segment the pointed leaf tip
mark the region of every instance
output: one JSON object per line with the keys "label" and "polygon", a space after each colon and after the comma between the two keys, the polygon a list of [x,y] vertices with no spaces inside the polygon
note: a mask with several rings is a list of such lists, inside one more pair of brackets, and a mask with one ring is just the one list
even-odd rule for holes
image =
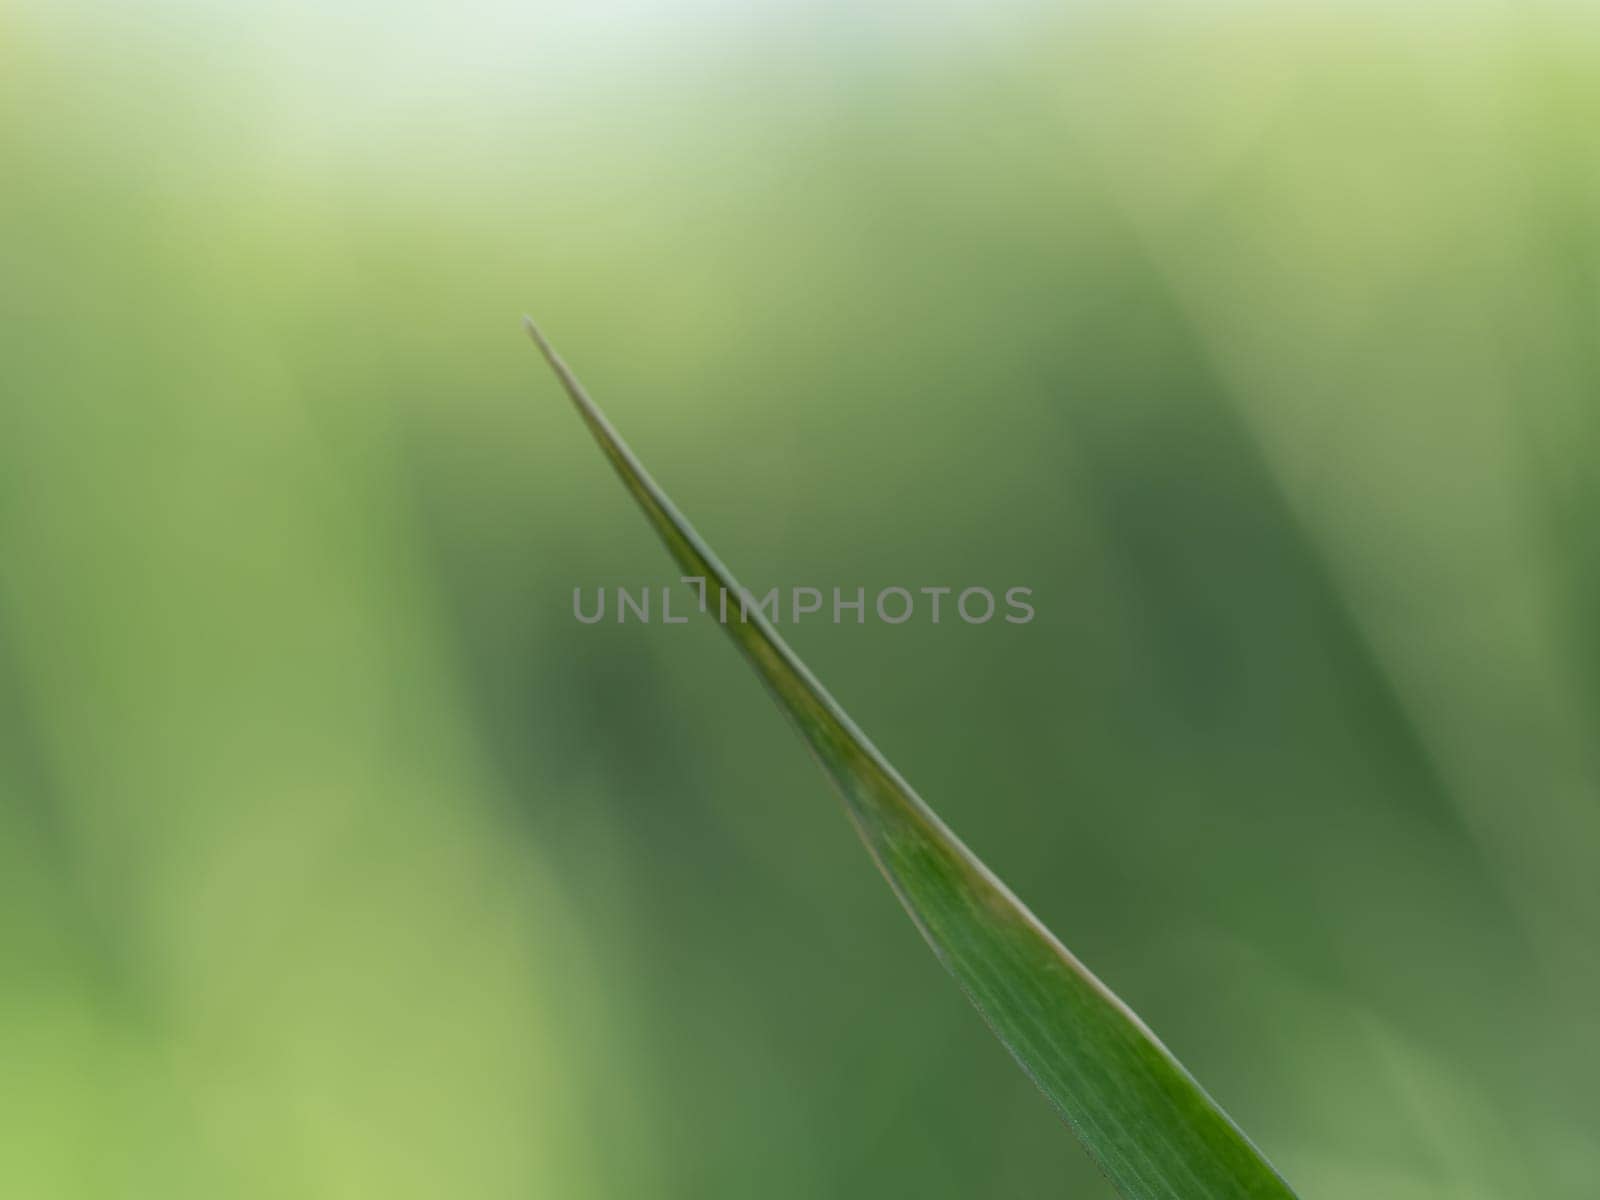
{"label": "pointed leaf tip", "polygon": [[[949,830],[852,722],[757,608],[723,626],[799,731],[841,796],[867,848],[927,941],[1002,1042],[1071,1127],[1106,1176],[1127,1200],[1294,1200],[1294,1193],[1268,1161],[1140,1020],[1091,974]],[[611,463],[687,576],[703,579],[712,612],[727,598],[736,613],[742,589],[621,439],[531,320],[525,325]]]}

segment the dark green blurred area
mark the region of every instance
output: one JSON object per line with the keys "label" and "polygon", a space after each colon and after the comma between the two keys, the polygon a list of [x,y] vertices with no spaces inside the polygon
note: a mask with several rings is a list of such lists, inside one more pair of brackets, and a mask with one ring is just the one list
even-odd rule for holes
{"label": "dark green blurred area", "polygon": [[1600,548],[1600,18],[1578,6],[934,3],[879,8],[812,1],[410,5],[22,0],[0,10],[0,1195],[22,1197],[1107,1197],[1108,1188],[921,945],[802,749],[713,625],[578,625],[572,588],[660,585],[677,577],[517,328],[533,311],[654,471],[748,585],[1034,587],[1031,625],[804,625],[792,643],[937,810],[1165,1040],[1309,1198],[1592,1196],[1600,1006]]}

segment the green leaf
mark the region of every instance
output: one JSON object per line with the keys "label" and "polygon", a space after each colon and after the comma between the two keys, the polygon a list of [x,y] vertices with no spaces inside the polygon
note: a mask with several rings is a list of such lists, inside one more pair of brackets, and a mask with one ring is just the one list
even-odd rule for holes
{"label": "green leaf", "polygon": [[724,627],[796,726],[840,794],[865,844],[917,927],[1004,1045],[1047,1097],[1123,1196],[1140,1200],[1239,1200],[1247,1198],[1293,1198],[1293,1192],[1257,1149],[1130,1009],[1088,971],[952,833],[866,738],[753,605],[744,620],[739,585],[656,484],[530,319],[527,328],[612,464],[686,574],[705,579],[704,610],[730,614]]}

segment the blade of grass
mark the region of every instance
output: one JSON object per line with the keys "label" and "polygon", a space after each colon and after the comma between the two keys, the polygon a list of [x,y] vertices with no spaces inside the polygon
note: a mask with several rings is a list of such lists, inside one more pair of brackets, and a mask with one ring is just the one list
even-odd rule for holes
{"label": "blade of grass", "polygon": [[1132,1011],[1086,969],[952,833],[866,738],[753,604],[744,617],[738,583],[656,484],[530,318],[525,326],[619,475],[686,574],[703,578],[705,611],[730,613],[724,627],[793,722],[837,790],[873,858],[926,940],[1015,1059],[1045,1094],[1116,1188],[1131,1200],[1293,1200],[1293,1192],[1265,1158]]}

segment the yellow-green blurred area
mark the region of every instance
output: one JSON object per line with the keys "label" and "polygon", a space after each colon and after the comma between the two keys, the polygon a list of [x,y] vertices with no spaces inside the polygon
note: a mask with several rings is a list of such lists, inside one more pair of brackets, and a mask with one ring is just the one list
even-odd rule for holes
{"label": "yellow-green blurred area", "polygon": [[1600,1169],[1600,535],[1600,14],[1591,5],[789,0],[457,0],[7,0],[0,8],[0,1195],[17,1199],[1107,1197],[1110,1190],[917,938],[797,741],[713,625],[577,624],[573,588],[661,586],[677,577],[517,326],[532,311],[669,490],[748,585],[1033,587],[1033,624],[804,624],[796,648],[949,823],[1150,1023],[1308,1198],[1591,1197]]}

